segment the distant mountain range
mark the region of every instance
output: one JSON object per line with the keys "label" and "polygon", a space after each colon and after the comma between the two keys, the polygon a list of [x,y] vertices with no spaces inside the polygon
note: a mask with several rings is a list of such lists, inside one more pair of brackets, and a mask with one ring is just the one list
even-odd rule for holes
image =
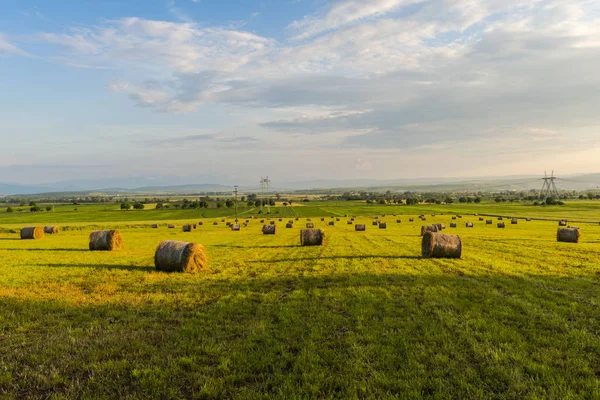
{"label": "distant mountain range", "polygon": [[[542,183],[540,176],[524,175],[522,176],[465,178],[433,178],[382,180],[357,179],[349,180],[316,180],[310,181],[277,183],[271,192],[301,191],[313,190],[318,191],[332,190],[336,192],[347,190],[407,191],[487,191],[541,189]],[[101,194],[192,194],[222,192],[230,192],[234,190],[233,185],[213,184],[165,184],[191,178],[178,177],[157,179],[143,178],[118,178],[114,179],[65,181],[47,184],[31,185],[23,185],[8,183],[0,183],[0,195],[14,195],[52,194],[67,196],[74,193],[78,195]],[[600,188],[600,173],[563,176],[555,180],[559,190],[588,190]],[[258,185],[240,185],[240,192],[259,192]]]}

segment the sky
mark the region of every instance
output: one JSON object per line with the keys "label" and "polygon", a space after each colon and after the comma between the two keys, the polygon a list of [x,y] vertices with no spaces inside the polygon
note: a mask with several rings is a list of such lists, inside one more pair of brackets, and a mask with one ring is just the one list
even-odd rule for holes
{"label": "sky", "polygon": [[77,179],[188,177],[196,183],[246,184],[268,174],[274,183],[320,179],[383,179],[523,175],[553,170],[558,174],[600,172],[600,0],[107,0],[1,0],[0,9],[0,182],[31,184]]}

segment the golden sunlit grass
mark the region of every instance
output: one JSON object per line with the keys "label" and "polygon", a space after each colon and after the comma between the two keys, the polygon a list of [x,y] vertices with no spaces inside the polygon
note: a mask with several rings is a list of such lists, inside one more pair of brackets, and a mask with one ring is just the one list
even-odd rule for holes
{"label": "golden sunlit grass", "polygon": [[[189,234],[162,224],[158,230],[119,222],[125,249],[112,252],[88,252],[88,237],[93,228],[80,225],[78,230],[64,230],[38,241],[18,240],[19,234],[0,233],[0,391],[8,397],[131,398],[420,398],[428,395],[443,398],[546,398],[591,397],[600,390],[600,291],[600,226],[581,222],[581,244],[556,243],[557,222],[523,221],[500,230],[468,215],[458,221],[458,228],[444,231],[462,236],[463,259],[420,259],[420,222],[409,223],[407,215],[399,225],[389,210],[384,231],[370,225],[371,218],[361,216],[354,222],[367,224],[367,232],[357,232],[343,221],[332,227],[313,217],[316,227],[326,230],[326,246],[300,247],[299,234],[305,223],[301,218],[291,230],[278,223],[277,235],[263,235],[257,219],[237,233],[209,222]],[[161,240],[194,241],[206,246],[209,270],[195,274],[162,273],[154,270],[154,251]],[[428,217],[427,224],[440,222],[450,226],[451,215]],[[475,228],[464,228],[466,220],[475,222]],[[340,208],[340,213],[355,214]]]}

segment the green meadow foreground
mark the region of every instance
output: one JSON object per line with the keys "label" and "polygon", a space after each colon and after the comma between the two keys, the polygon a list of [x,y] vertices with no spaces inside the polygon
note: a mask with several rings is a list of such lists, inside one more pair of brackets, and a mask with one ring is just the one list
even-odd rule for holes
{"label": "green meadow foreground", "polygon": [[[0,214],[0,393],[9,398],[412,398],[600,398],[600,208],[590,203],[545,208],[511,205],[451,206],[366,206],[322,203],[312,206],[276,209],[277,235],[263,235],[257,218],[239,232],[231,232],[219,218],[232,210],[200,210],[124,212],[81,207],[78,212]],[[154,249],[164,239],[201,242],[209,255],[209,269],[197,274],[162,273],[154,271]],[[410,223],[407,213],[427,215],[427,223],[446,223],[445,233],[459,234],[464,242],[462,260],[420,259],[420,220]],[[112,252],[90,252],[87,248],[90,231],[101,228],[118,228],[123,233],[125,249]],[[557,222],[561,217],[581,221],[582,239],[580,244],[556,243]],[[305,215],[326,232],[325,247],[299,247],[299,232],[306,222]],[[52,222],[68,228],[39,240],[19,240],[17,227]],[[505,230],[480,222],[473,212],[547,219],[511,225],[508,219]],[[360,215],[355,222],[367,224],[367,232],[356,232],[342,215]],[[192,233],[181,232],[183,222],[206,222]],[[385,214],[386,230],[371,225],[373,215]],[[452,212],[464,213],[456,228],[449,228]],[[302,216],[290,230],[284,224],[294,215]],[[334,226],[325,226],[332,214],[341,218]],[[152,221],[161,223],[159,229],[149,229]],[[464,228],[467,221],[476,223],[473,229]],[[212,221],[220,213],[217,227]],[[172,221],[178,228],[166,228]]]}

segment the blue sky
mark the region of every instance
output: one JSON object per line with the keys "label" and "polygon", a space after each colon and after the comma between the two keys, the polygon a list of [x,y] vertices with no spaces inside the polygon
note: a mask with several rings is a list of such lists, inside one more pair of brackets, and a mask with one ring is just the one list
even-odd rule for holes
{"label": "blue sky", "polygon": [[39,183],[75,179],[102,179],[114,177],[187,177],[198,182],[247,183],[267,174],[280,183],[290,180],[374,178],[379,179],[527,174],[553,169],[563,174],[600,171],[600,8],[596,0],[289,0],[271,1],[151,0],[55,1],[5,0],[0,3],[0,167],[0,182]]}

